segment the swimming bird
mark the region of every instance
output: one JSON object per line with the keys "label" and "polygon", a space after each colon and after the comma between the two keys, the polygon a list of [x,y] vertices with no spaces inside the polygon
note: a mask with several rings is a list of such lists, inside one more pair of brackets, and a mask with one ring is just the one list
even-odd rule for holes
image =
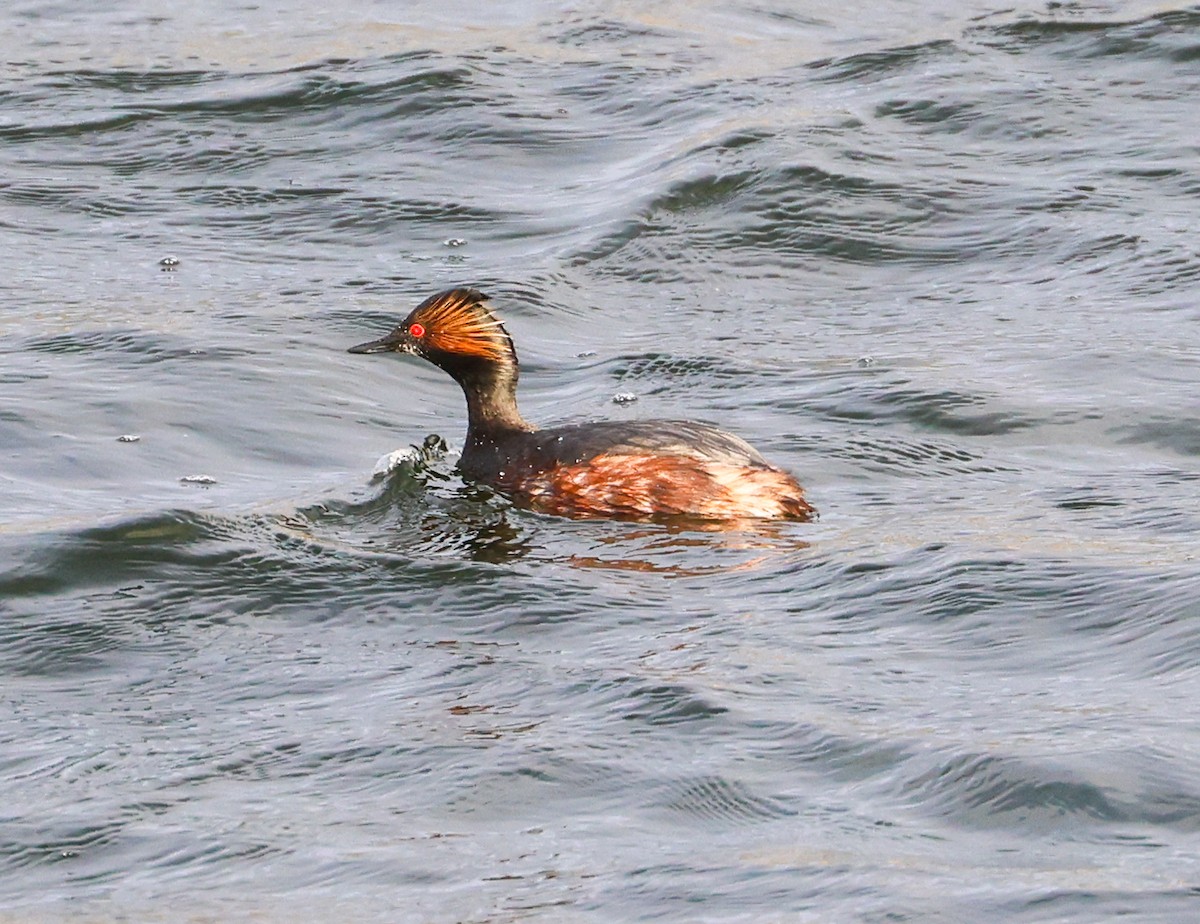
{"label": "swimming bird", "polygon": [[458,469],[465,478],[488,485],[520,505],[540,512],[576,518],[651,520],[690,518],[709,520],[777,519],[809,520],[816,514],[795,477],[766,461],[747,441],[709,424],[684,420],[650,420],[585,422],[541,429],[524,419],[516,405],[519,364],[513,341],[482,293],[472,288],[454,288],[428,297],[385,337],[348,348],[355,355],[394,352],[422,357],[448,373],[462,387],[467,403],[467,433]]}

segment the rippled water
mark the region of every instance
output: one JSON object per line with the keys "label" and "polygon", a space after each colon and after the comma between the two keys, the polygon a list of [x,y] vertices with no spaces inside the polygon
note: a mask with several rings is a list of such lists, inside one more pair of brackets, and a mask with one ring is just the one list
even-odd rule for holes
{"label": "rippled water", "polygon": [[[1200,9],[1166,4],[660,4],[340,4],[339,8],[21,1],[1,11],[0,154],[0,787],[0,921],[50,920],[807,921],[1186,921],[1200,902],[1200,565],[1200,246]],[[491,292],[523,355],[523,409],[532,420],[697,416],[736,430],[803,479],[820,521],[721,533],[539,517],[460,481],[452,465],[465,423],[461,394],[439,371],[400,359],[346,355],[438,288],[464,282]],[[375,459],[436,435],[424,452],[374,480]]]}

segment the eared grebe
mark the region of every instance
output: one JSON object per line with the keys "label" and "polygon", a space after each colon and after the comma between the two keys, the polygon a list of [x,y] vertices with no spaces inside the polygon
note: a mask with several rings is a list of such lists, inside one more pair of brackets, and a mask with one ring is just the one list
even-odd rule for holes
{"label": "eared grebe", "polygon": [[461,385],[467,400],[468,428],[459,468],[464,477],[487,484],[536,511],[581,518],[649,519],[687,517],[722,520],[752,519],[811,519],[815,512],[794,477],[770,464],[744,440],[704,423],[672,420],[606,421],[539,429],[522,418],[517,406],[518,359],[510,336],[488,307],[486,297],[474,289],[456,288],[429,297],[386,337],[349,348],[356,354],[395,352],[418,355],[444,370]]}

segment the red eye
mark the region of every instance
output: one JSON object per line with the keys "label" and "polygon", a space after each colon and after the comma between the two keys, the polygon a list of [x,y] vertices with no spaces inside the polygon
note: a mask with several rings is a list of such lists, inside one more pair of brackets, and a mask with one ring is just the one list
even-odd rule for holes
{"label": "red eye", "polygon": [[416,338],[422,338],[426,332],[424,326],[418,323],[414,323],[410,325],[409,330],[410,335]]}

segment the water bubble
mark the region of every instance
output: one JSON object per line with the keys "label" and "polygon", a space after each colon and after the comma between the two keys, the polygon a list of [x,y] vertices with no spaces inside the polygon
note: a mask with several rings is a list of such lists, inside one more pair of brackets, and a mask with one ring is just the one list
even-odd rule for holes
{"label": "water bubble", "polygon": [[167,255],[158,261],[158,264],[163,271],[173,271],[180,263],[179,258],[173,255]]}
{"label": "water bubble", "polygon": [[613,395],[612,400],[614,404],[623,405],[632,404],[638,400],[638,396],[636,394],[627,392],[621,392]]}
{"label": "water bubble", "polygon": [[460,247],[467,244],[467,240],[460,238],[450,238],[443,241],[443,245],[449,247]]}
{"label": "water bubble", "polygon": [[211,476],[203,474],[184,476],[179,479],[181,483],[188,484],[192,484],[204,486],[209,486],[217,484],[217,480]]}

